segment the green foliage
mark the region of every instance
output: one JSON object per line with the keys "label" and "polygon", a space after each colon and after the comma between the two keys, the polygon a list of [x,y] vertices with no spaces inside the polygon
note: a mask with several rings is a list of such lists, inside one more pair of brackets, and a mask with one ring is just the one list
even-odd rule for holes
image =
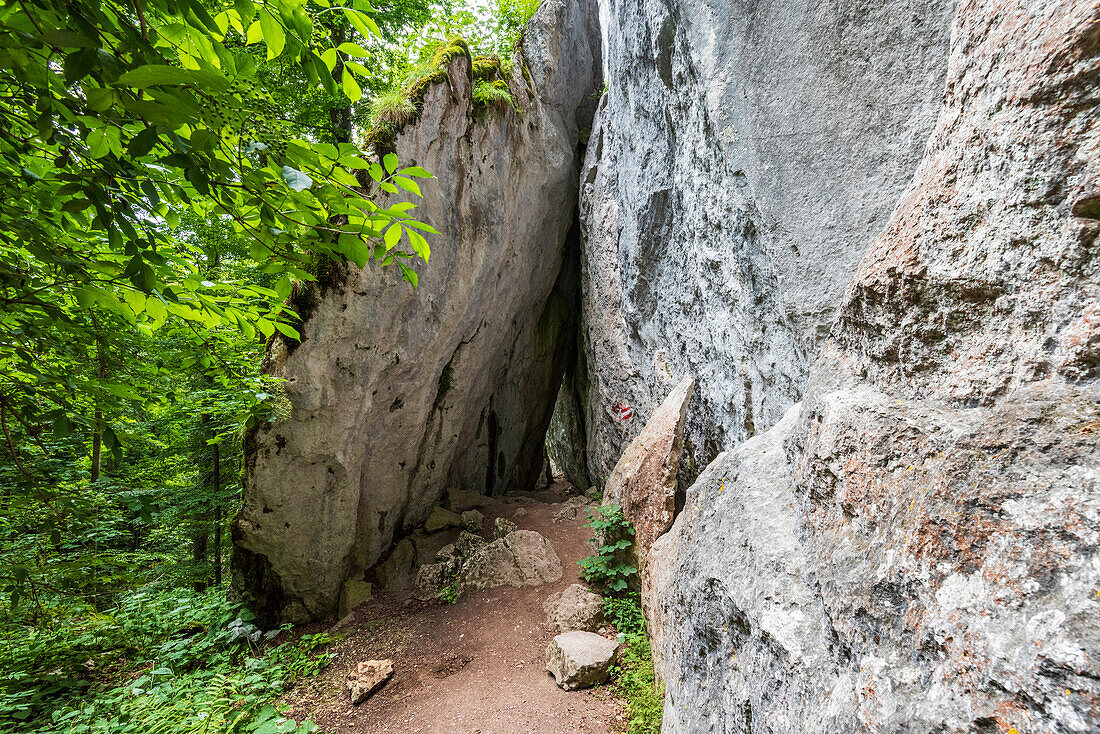
{"label": "green foliage", "polygon": [[418,113],[416,107],[402,89],[393,89],[380,93],[371,104],[370,115],[373,124],[393,126],[398,128],[413,119]]}
{"label": "green foliage", "polygon": [[645,634],[645,621],[640,604],[639,594],[633,593],[618,598],[614,597],[605,598],[603,607],[605,616],[610,623],[620,632],[628,635]]}
{"label": "green foliage", "polygon": [[621,591],[627,588],[632,577],[637,574],[637,568],[627,562],[635,531],[619,505],[601,505],[594,514],[590,512],[590,519],[586,526],[594,530],[594,543],[597,551],[578,562],[581,567],[581,575],[587,582],[614,591]]}
{"label": "green foliage", "polygon": [[440,595],[440,600],[447,604],[456,604],[460,596],[458,588],[456,583],[453,581],[442,588]]}
{"label": "green foliage", "polygon": [[221,590],[201,594],[177,589],[155,590],[148,588],[123,598],[110,614],[87,613],[30,628],[8,623],[1,628],[0,667],[6,673],[0,693],[0,727],[42,732],[89,732],[145,734],[149,732],[310,732],[317,728],[311,724],[300,725],[284,717],[269,703],[296,678],[316,674],[332,657],[317,651],[332,640],[321,634],[263,649],[264,639],[280,631],[264,634],[248,622],[249,615],[226,601]]}
{"label": "green foliage", "polygon": [[611,670],[611,687],[616,696],[625,702],[628,719],[626,734],[656,734],[660,732],[663,710],[663,692],[657,684],[654,667],[638,594],[630,594],[621,598],[609,598],[604,601],[604,613],[620,633],[620,639],[624,646],[618,662]]}
{"label": "green foliage", "polygon": [[473,88],[472,97],[477,104],[488,106],[494,106],[502,108],[515,103],[507,83],[501,80],[494,81],[478,81]]}
{"label": "green foliage", "polygon": [[[428,256],[421,232],[435,231],[410,218],[411,203],[383,208],[362,190],[358,171],[370,190],[420,192],[414,178],[430,175],[420,169],[366,161],[351,143],[327,144],[290,136],[259,76],[266,64],[285,62],[299,69],[316,87],[357,100],[356,67],[339,54],[361,48],[353,42],[333,48],[320,20],[336,12],[365,37],[378,32],[373,20],[359,9],[310,10],[305,0],[242,0],[212,15],[204,3],[148,0],[134,6],[94,0],[28,0],[0,6],[0,166],[0,355],[0,409],[7,448],[14,453],[16,428],[33,435],[44,423],[62,436],[74,430],[97,434],[113,452],[123,439],[104,419],[126,401],[145,400],[140,370],[90,375],[85,366],[110,350],[120,335],[177,327],[199,346],[217,329],[298,339],[294,315],[283,303],[294,278],[309,280],[312,258],[329,255],[362,264]],[[213,220],[239,242],[256,269],[276,276],[273,286],[219,280],[204,267],[204,257],[184,243],[188,220]],[[415,283],[415,272],[399,261],[405,279]],[[34,471],[22,466],[28,483]]]}

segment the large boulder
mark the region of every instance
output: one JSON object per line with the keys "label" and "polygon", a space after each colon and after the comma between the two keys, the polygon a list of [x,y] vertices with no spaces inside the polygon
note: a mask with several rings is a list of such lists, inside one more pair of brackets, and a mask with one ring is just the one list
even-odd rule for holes
{"label": "large boulder", "polygon": [[593,632],[604,623],[603,597],[591,591],[582,584],[573,584],[565,590],[549,597],[543,604],[550,625],[560,632],[577,631],[586,631]]}
{"label": "large boulder", "polygon": [[[1097,3],[1067,0],[1035,4],[976,0],[957,5],[946,60],[947,78],[935,125],[918,168],[885,229],[873,240],[841,304],[838,320],[812,367],[805,397],[772,429],[719,456],[692,486],[672,529],[651,547],[644,595],[660,673],[667,687],[664,731],[745,731],[764,721],[771,731],[1090,732],[1100,728],[1100,566],[1097,562],[1100,515],[1100,292],[1096,243],[1100,237],[1100,102]],[[876,3],[867,22],[884,23],[890,3]]]}
{"label": "large boulder", "polygon": [[527,530],[518,530],[477,549],[465,562],[458,575],[457,583],[460,590],[485,589],[503,586],[535,586],[560,580],[563,573],[561,562],[548,540],[536,532]]}
{"label": "large boulder", "polygon": [[618,504],[635,528],[635,551],[640,562],[644,562],[647,551],[654,541],[670,528],[675,517],[678,474],[681,455],[684,443],[684,424],[694,380],[686,376],[651,416],[644,427],[620,458],[605,485],[604,504]]}
{"label": "large boulder", "polygon": [[546,668],[554,677],[558,685],[565,690],[574,690],[599,685],[607,680],[610,668],[615,660],[618,644],[614,641],[590,632],[573,631],[557,635],[548,646],[546,653]]}
{"label": "large boulder", "polygon": [[396,537],[423,523],[448,486],[478,487],[493,495],[535,483],[542,467],[543,439],[574,334],[578,236],[573,227],[579,166],[577,148],[582,128],[588,128],[600,77],[600,47],[596,3],[589,0],[545,0],[527,26],[507,79],[515,104],[489,109],[473,101],[471,57],[458,52],[445,68],[445,79],[427,89],[418,119],[401,128],[392,144],[404,165],[418,164],[432,172],[415,215],[442,233],[431,238],[431,262],[419,268],[419,288],[411,289],[396,268],[333,266],[321,273],[317,283],[298,285],[291,303],[302,318],[300,342],[275,335],[267,350],[266,370],[280,379],[288,413],[258,427],[246,440],[243,507],[234,525],[234,590],[267,622],[280,618],[296,621],[334,615],[342,582],[359,577],[383,555]]}

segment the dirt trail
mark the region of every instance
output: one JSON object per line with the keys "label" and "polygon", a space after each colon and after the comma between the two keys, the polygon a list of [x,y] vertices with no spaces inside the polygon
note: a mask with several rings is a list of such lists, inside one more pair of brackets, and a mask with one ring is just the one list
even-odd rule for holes
{"label": "dirt trail", "polygon": [[[577,561],[591,552],[583,510],[575,518],[556,523],[552,519],[564,506],[566,486],[557,484],[548,492],[494,500],[484,509],[486,536],[490,536],[494,517],[502,516],[549,539],[563,564],[564,576],[558,583],[532,588],[500,588],[467,594],[454,605],[434,604],[403,607],[383,597],[358,607],[349,637],[335,647],[336,659],[321,675],[300,685],[283,699],[295,718],[309,717],[329,733],[365,732],[370,734],[431,732],[473,734],[605,734],[615,730],[611,723],[619,720],[619,706],[606,690],[563,692],[545,670],[545,649],[555,632],[546,622],[542,606],[547,597],[579,581]],[[392,658],[396,673],[381,691],[359,706],[352,706],[343,687],[346,675],[360,660]]]}

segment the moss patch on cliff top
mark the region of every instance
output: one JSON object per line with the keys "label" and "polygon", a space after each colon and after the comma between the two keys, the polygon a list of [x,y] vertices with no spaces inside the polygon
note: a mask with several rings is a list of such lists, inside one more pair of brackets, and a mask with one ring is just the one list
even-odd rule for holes
{"label": "moss patch on cliff top", "polygon": [[448,66],[456,59],[463,56],[467,59],[472,88],[472,101],[483,107],[502,107],[515,104],[507,81],[511,74],[511,66],[496,56],[471,57],[468,43],[460,37],[453,37],[436,49],[428,60],[412,68],[397,87],[379,95],[372,104],[370,115],[371,123],[363,142],[380,154],[392,150],[397,136],[405,126],[420,118],[427,93],[435,85],[448,81]]}

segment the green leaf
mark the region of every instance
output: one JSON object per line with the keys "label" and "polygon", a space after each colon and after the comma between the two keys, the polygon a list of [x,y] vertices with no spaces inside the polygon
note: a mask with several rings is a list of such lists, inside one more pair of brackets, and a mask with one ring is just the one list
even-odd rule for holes
{"label": "green leaf", "polygon": [[167,65],[144,65],[131,70],[121,75],[118,80],[118,85],[142,89],[158,85],[169,86],[191,85],[204,88],[209,88],[213,91],[222,92],[228,89],[229,81],[223,75],[211,70],[196,70]]}
{"label": "green leaf", "polygon": [[110,153],[110,143],[107,128],[99,127],[92,130],[88,135],[86,142],[88,146],[89,155],[96,159],[101,158]]}
{"label": "green leaf", "polygon": [[259,20],[264,42],[267,46],[267,60],[271,60],[281,55],[285,47],[286,39],[282,25],[265,7],[261,7],[259,13]]}
{"label": "green leaf", "polygon": [[299,332],[291,326],[280,321],[275,321],[274,325],[283,335],[300,341],[301,338]]}
{"label": "green leaf", "polygon": [[412,166],[401,169],[400,173],[404,175],[423,178],[434,178],[433,174],[418,166]]}
{"label": "green leaf", "polygon": [[399,160],[396,154],[391,152],[386,154],[383,159],[383,163],[387,173],[392,174],[398,168]]}
{"label": "green leaf", "polygon": [[427,261],[430,256],[430,248],[426,239],[417,232],[411,229],[406,229],[405,232],[409,239],[415,253],[419,255],[423,260]]}
{"label": "green leaf", "polygon": [[344,93],[352,102],[356,102],[360,100],[362,96],[361,88],[355,80],[353,75],[349,73],[343,73],[341,81],[341,86]]}
{"label": "green leaf", "polygon": [[381,32],[374,20],[364,13],[348,8],[344,8],[344,15],[359,34],[365,38],[373,36],[381,37]]}
{"label": "green leaf", "polygon": [[289,187],[296,191],[301,191],[310,188],[314,182],[312,178],[303,172],[288,166],[283,166],[281,172],[284,179]]}
{"label": "green leaf", "polygon": [[398,224],[393,224],[384,232],[384,243],[387,250],[389,250],[396,246],[400,241],[404,229]]}
{"label": "green leaf", "polygon": [[361,58],[370,56],[370,52],[358,44],[350,42],[344,42],[337,47],[339,52]]}
{"label": "green leaf", "polygon": [[422,198],[422,194],[418,185],[414,180],[400,175],[395,175],[393,178],[394,183],[401,188]]}
{"label": "green leaf", "polygon": [[360,267],[365,266],[370,256],[371,248],[368,242],[364,241],[361,237],[347,233],[342,233],[337,240],[340,247],[340,251],[350,260]]}
{"label": "green leaf", "polygon": [[418,286],[418,275],[412,269],[402,262],[397,262],[401,270],[403,279],[411,284],[415,290]]}

